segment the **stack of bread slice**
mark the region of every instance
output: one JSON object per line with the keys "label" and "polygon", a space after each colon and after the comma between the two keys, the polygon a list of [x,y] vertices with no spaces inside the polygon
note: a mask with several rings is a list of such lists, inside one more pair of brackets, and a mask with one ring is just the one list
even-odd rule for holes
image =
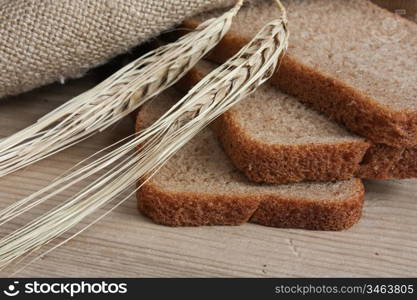
{"label": "stack of bread slice", "polygon": [[[252,183],[234,167],[222,149],[219,142],[210,128],[206,128],[187,144],[166,163],[164,167],[141,187],[138,192],[138,204],[140,211],[158,223],[175,226],[184,225],[236,225],[250,220],[260,224],[274,226],[329,230],[336,230],[349,227],[360,218],[364,194],[363,186],[359,178],[333,182],[309,182],[274,185]],[[137,119],[137,131],[149,126],[179,99],[182,95],[173,91],[169,91],[141,109]]]}
{"label": "stack of bread slice", "polygon": [[[289,0],[284,2],[289,14],[291,36],[290,47],[279,68],[270,81],[219,118],[181,150],[152,178],[138,192],[138,205],[140,210],[158,223],[169,225],[214,225],[239,224],[248,221],[270,226],[325,230],[340,230],[352,226],[361,216],[364,194],[364,189],[360,178],[406,178],[417,177],[417,25],[363,0],[342,1],[322,0]],[[238,14],[230,32],[208,58],[221,63],[234,53],[250,39],[261,26],[278,15],[274,1],[253,1]],[[181,97],[177,92],[170,91],[139,111],[137,129],[144,128],[157,118]],[[178,86],[188,89],[214,67],[208,63],[200,63]],[[185,22],[186,26],[193,27],[217,12],[211,12]],[[381,29],[381,22],[389,20],[399,28],[395,34]]]}

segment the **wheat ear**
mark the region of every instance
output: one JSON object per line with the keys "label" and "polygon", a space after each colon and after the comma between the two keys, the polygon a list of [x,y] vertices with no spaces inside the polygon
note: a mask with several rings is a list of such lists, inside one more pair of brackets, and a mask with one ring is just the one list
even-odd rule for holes
{"label": "wheat ear", "polygon": [[[60,184],[65,189],[90,176],[98,173],[110,165],[114,166],[67,201],[0,240],[0,266],[4,267],[13,261],[38,249],[68,231],[89,215],[108,204],[130,186],[153,175],[171,156],[215,118],[227,110],[245,96],[251,93],[273,74],[280,56],[287,47],[288,39],[287,23],[285,11],[280,2],[276,0],[282,11],[282,17],[263,27],[253,40],[237,54],[202,80],[183,98],[153,124],[141,132],[133,139],[94,162],[60,179],[38,193],[42,202],[56,193]],[[115,203],[102,215],[71,236],[42,254],[46,254],[75,236],[112,211],[132,195],[130,194]],[[33,200],[37,203],[36,197],[29,197],[29,202]],[[135,151],[140,145],[142,150]]]}
{"label": "wheat ear", "polygon": [[95,87],[81,94],[49,113],[32,125],[0,141],[0,176],[4,176],[73,145],[105,129],[130,113],[144,103],[175,83],[211,49],[218,43],[229,29],[233,18],[241,6],[244,0],[238,0],[233,8],[218,18],[208,20],[196,28],[196,30],[186,35],[174,43],[166,45],[148,53],[127,65]]}

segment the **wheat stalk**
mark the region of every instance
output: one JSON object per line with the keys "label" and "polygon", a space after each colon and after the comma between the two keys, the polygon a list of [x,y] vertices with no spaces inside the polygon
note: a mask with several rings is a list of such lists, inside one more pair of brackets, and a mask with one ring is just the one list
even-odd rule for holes
{"label": "wheat stalk", "polygon": [[81,94],[49,113],[32,125],[0,141],[0,176],[6,175],[67,148],[107,128],[173,84],[189,71],[202,57],[218,43],[229,29],[233,18],[241,6],[244,0],[237,0],[236,5],[220,17],[208,20],[196,28],[196,30],[186,35],[174,43],[166,45],[148,53],[127,65],[95,87]]}
{"label": "wheat stalk", "polygon": [[[273,74],[280,56],[287,47],[288,40],[287,21],[285,11],[280,2],[276,0],[282,12],[282,17],[264,26],[251,42],[243,48],[232,58],[205,77],[168,111],[149,127],[137,134],[135,138],[90,164],[58,180],[35,195],[24,199],[23,203],[36,205],[80,181],[102,171],[108,166],[113,165],[110,169],[67,201],[0,240],[0,267],[4,267],[16,259],[22,258],[65,233],[94,212],[108,204],[130,186],[136,183],[138,179],[150,178],[170,157],[209,123],[263,83]],[[71,236],[41,255],[46,254],[83,231],[109,213],[126,200],[133,193],[115,203],[105,213]],[[16,216],[23,211],[12,209]],[[142,146],[140,151],[135,151],[138,146]]]}

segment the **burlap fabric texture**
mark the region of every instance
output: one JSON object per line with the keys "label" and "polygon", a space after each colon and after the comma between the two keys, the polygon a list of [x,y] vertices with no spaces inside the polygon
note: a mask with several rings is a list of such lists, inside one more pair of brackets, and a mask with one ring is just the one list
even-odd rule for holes
{"label": "burlap fabric texture", "polygon": [[185,18],[208,9],[228,6],[234,4],[235,0],[76,0],[0,0],[0,98],[9,95],[13,95],[62,79],[79,76],[92,67],[103,63],[112,57],[120,54],[182,21]]}

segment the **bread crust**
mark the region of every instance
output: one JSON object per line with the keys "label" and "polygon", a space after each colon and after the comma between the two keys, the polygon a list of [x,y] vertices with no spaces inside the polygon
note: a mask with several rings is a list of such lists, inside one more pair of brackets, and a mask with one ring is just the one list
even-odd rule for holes
{"label": "bread crust", "polygon": [[360,179],[356,179],[354,195],[341,201],[312,201],[311,199],[278,198],[273,196],[265,197],[251,218],[251,222],[267,226],[283,228],[295,228],[315,230],[330,230],[334,231],[349,228],[353,225],[358,222],[361,217],[364,198],[364,187]]}
{"label": "bread crust", "polygon": [[322,144],[298,145],[284,145],[264,143],[258,140],[253,139],[239,126],[235,120],[233,111],[228,111],[216,120],[213,124],[214,131],[221,142],[225,151],[235,166],[245,174],[249,180],[256,182],[277,183],[282,183],[306,181],[328,181],[348,179],[354,176],[365,153],[369,146],[367,142],[363,141]]}
{"label": "bread crust", "polygon": [[[343,142],[320,144],[290,145],[269,144],[252,138],[236,121],[233,109],[224,113],[213,122],[212,126],[226,153],[236,168],[242,171],[250,181],[270,183],[285,183],[305,181],[328,181],[348,179],[354,177],[367,150],[370,146],[369,142],[359,140],[350,142]],[[202,79],[205,75],[196,67],[189,72],[179,83],[178,88],[185,91]]]}
{"label": "bread crust", "polygon": [[165,191],[152,183],[146,183],[137,191],[138,208],[143,214],[149,217],[157,223],[170,226],[190,226],[213,225],[239,225],[247,222],[256,210],[260,202],[260,197],[255,195],[233,195],[211,194]]}
{"label": "bread crust", "polygon": [[378,144],[372,146],[367,152],[355,176],[362,178],[383,179],[394,179],[417,178],[417,148],[397,148],[388,146],[386,145]]}
{"label": "bread crust", "polygon": [[[270,194],[238,194],[230,195],[213,192],[209,193],[175,192],[161,188],[150,180],[140,183],[141,188],[137,192],[137,206],[140,212],[152,219],[155,223],[171,226],[231,225],[238,225],[248,221],[267,226],[308,229],[313,230],[341,230],[349,228],[360,219],[364,197],[364,191],[363,184],[359,179],[355,179],[354,185],[354,192],[346,199],[331,201],[314,200],[295,197],[291,198]],[[139,112],[136,124],[136,130],[143,128],[143,124]]]}
{"label": "bread crust", "polygon": [[[297,145],[286,145],[270,144],[252,138],[239,124],[232,109],[222,115],[213,122],[212,126],[226,153],[236,168],[242,171],[251,182],[284,183],[306,181],[328,181],[348,179],[353,177],[379,179],[400,179],[417,177],[417,148],[398,148],[380,144],[373,144],[367,141],[345,142],[321,144]],[[204,77],[204,73],[197,67],[189,72],[177,85],[180,90],[186,91]]]}
{"label": "bread crust", "polygon": [[294,228],[310,230],[327,230],[337,231],[349,228],[358,222],[361,217],[364,199],[364,187],[360,180],[356,179],[355,187],[356,191],[352,197],[336,201],[314,201],[310,199],[281,197],[274,195],[255,196],[251,195],[226,195],[187,193],[174,193],[170,191],[165,191],[150,183],[145,183],[137,193],[137,203],[139,211],[159,224],[170,226],[234,225],[239,225],[248,221],[265,226],[284,228]]}
{"label": "bread crust", "polygon": [[[411,147],[417,144],[417,111],[395,111],[381,105],[376,101],[342,82],[309,67],[296,60],[287,54],[283,58],[281,63],[275,74],[271,77],[270,82],[288,94],[298,97],[300,101],[325,114],[332,119],[356,133],[367,138],[375,143],[380,143],[398,147]],[[239,49],[250,41],[245,37],[231,34],[226,34],[222,41],[211,51],[207,58],[220,64],[239,51]],[[191,20],[187,20],[182,24],[187,28],[195,28],[198,24]]]}
{"label": "bread crust", "polygon": [[370,145],[366,141],[304,145],[276,145],[261,142],[250,137],[239,125],[235,120],[233,111],[228,111],[215,121],[212,126],[226,153],[236,168],[242,171],[249,180],[254,182],[277,183],[284,183],[306,181],[328,181],[348,179],[354,177],[373,179],[401,179],[417,177],[417,148],[397,148],[381,144]]}
{"label": "bread crust", "polygon": [[[166,191],[149,181],[138,182],[139,188],[137,192],[137,206],[140,212],[152,219],[155,223],[171,226],[190,226],[213,225],[238,225],[247,222],[257,208],[260,202],[259,196],[255,195],[229,195],[198,193]],[[135,129],[137,133],[145,127],[140,108],[136,120]],[[192,76],[191,73],[185,76]]]}

